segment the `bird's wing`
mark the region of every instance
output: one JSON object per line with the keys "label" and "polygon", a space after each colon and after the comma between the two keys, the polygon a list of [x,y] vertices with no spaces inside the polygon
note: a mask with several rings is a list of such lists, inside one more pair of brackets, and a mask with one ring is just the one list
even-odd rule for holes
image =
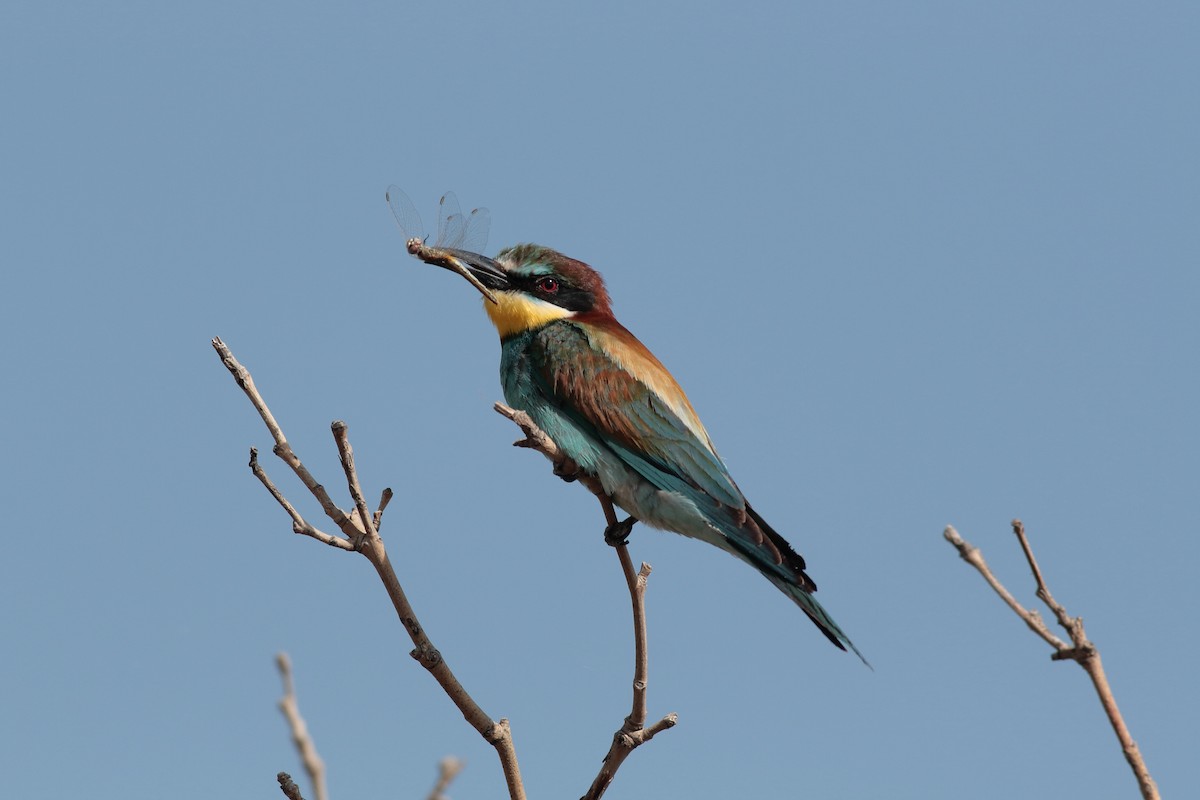
{"label": "bird's wing", "polygon": [[647,480],[662,489],[681,492],[703,507],[704,496],[728,507],[741,517],[746,502],[724,466],[681,388],[666,369],[634,336],[613,320],[603,327],[572,322],[547,326],[537,335],[531,353],[543,391],[566,413],[591,432]]}

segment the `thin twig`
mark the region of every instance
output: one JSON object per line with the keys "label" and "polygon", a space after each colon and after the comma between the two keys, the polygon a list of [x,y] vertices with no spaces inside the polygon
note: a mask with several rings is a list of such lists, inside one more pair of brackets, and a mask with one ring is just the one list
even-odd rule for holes
{"label": "thin twig", "polygon": [[[599,800],[614,779],[617,771],[631,752],[663,731],[677,724],[677,714],[672,712],[646,728],[646,692],[648,681],[647,631],[645,616],[645,591],[651,567],[644,562],[636,573],[627,547],[624,543],[615,545],[631,599],[635,640],[635,662],[632,709],[621,728],[614,734],[612,743],[598,774],[584,796],[584,800]],[[528,414],[496,402],[495,410],[518,425],[526,436],[513,445],[538,450],[554,465],[555,474],[567,480],[579,480],[599,499],[609,531],[619,522],[611,499],[605,492],[598,479],[580,473],[578,468],[534,422]]]}
{"label": "thin twig", "polygon": [[276,664],[282,679],[284,694],[278,705],[289,725],[293,742],[312,784],[315,800],[327,800],[328,796],[325,778],[325,766],[308,731],[306,724],[300,713],[293,682],[290,659],[286,652],[279,652],[276,657]]}
{"label": "thin twig", "polygon": [[439,763],[439,778],[428,796],[427,800],[448,800],[445,791],[465,766],[465,761],[447,755]]}
{"label": "thin twig", "polygon": [[[525,800],[525,794],[509,724],[505,718],[494,722],[473,699],[457,679],[425,632],[409,603],[387,555],[385,546],[378,534],[377,522],[390,499],[390,492],[386,491],[375,514],[368,512],[356,472],[345,423],[336,420],[332,426],[344,472],[355,506],[354,513],[347,513],[338,507],[295,454],[255,385],[249,371],[238,362],[228,347],[217,337],[211,343],[224,364],[259,412],[276,443],[274,453],[288,464],[321,505],[327,516],[339,527],[346,539],[325,536],[340,543],[335,546],[348,550],[358,549],[370,562],[381,579],[399,617],[415,646],[411,655],[429,671],[467,720],[497,751],[505,777],[511,800]],[[292,518],[294,529],[323,541],[283,497],[259,468],[255,473]]]}
{"label": "thin twig", "polygon": [[977,569],[985,580],[1000,597],[1026,624],[1030,629],[1058,651],[1064,650],[1069,647],[1066,642],[1051,632],[1037,611],[1024,608],[1002,584],[997,580],[984,559],[980,550],[964,540],[952,526],[947,526],[943,535],[958,551],[962,559]]}
{"label": "thin twig", "polygon": [[382,548],[382,543],[374,524],[374,515],[368,511],[364,494],[355,469],[352,448],[348,439],[348,427],[344,421],[336,420],[330,425],[337,446],[343,470],[358,518],[364,522],[364,530],[358,539],[353,542],[355,549],[361,548],[365,543]]}
{"label": "thin twig", "polygon": [[525,435],[525,438],[514,442],[513,446],[528,448],[540,452],[552,462],[555,474],[569,481],[581,479],[593,493],[599,496],[603,495],[603,490],[598,481],[591,480],[579,472],[577,465],[564,453],[560,449],[554,441],[537,426],[526,412],[512,408],[502,403],[496,402],[493,407],[498,413],[517,424]]}
{"label": "thin twig", "polygon": [[[615,546],[631,598],[635,640],[635,664],[632,707],[621,728],[614,734],[612,743],[602,762],[601,768],[582,800],[597,800],[602,797],[626,758],[638,747],[651,739],[658,733],[676,725],[678,714],[670,713],[648,728],[644,727],[647,714],[646,696],[648,680],[647,628],[645,614],[645,592],[651,568],[645,561],[635,574],[627,545],[619,544]],[[599,497],[609,527],[617,525],[617,518],[610,498],[603,495]]]}
{"label": "thin twig", "polygon": [[1137,746],[1124,722],[1106,677],[1098,649],[1087,639],[1082,618],[1070,616],[1064,607],[1053,598],[1031,548],[1022,522],[1016,518],[1011,524],[1037,584],[1036,594],[1050,609],[1059,625],[1065,629],[1072,640],[1069,644],[1051,633],[1036,611],[1024,609],[990,571],[979,550],[964,540],[952,526],[947,526],[943,535],[958,551],[961,557],[977,569],[988,583],[1012,609],[1036,633],[1055,648],[1051,660],[1071,660],[1077,662],[1089,676],[1121,746],[1125,758],[1133,772],[1144,800],[1158,800],[1160,795]]}
{"label": "thin twig", "polygon": [[251,447],[249,466],[253,473],[267,489],[293,520],[293,531],[298,534],[309,536],[331,546],[346,550],[353,551],[354,547],[348,540],[331,535],[316,528],[306,521],[289,501],[282,494],[269,477],[259,462],[257,448]]}
{"label": "thin twig", "polygon": [[324,488],[307,469],[293,450],[257,388],[248,370],[238,362],[228,346],[217,336],[212,341],[212,345],[237,383],[258,411],[276,443],[273,452],[291,468],[318,501],[326,515],[346,534],[348,539],[352,539],[361,532],[348,514],[334,503]]}
{"label": "thin twig", "polygon": [[1082,619],[1070,617],[1063,606],[1054,600],[1046,584],[1025,532],[1023,523],[1018,519],[1014,519],[1011,524],[1033,574],[1037,585],[1036,594],[1051,610],[1060,626],[1066,630],[1077,648],[1091,645],[1086,640],[1082,626]]}

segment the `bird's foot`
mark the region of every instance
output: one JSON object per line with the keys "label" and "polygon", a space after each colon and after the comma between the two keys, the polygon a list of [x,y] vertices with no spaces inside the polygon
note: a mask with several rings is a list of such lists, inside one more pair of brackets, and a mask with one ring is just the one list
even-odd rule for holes
{"label": "bird's foot", "polygon": [[577,480],[581,473],[579,466],[570,458],[565,456],[560,460],[553,463],[553,473],[564,481],[569,483]]}
{"label": "bird's foot", "polygon": [[613,547],[621,546],[627,544],[629,535],[634,525],[637,521],[636,517],[630,516],[624,520],[613,524],[606,527],[604,534],[604,539],[607,544]]}

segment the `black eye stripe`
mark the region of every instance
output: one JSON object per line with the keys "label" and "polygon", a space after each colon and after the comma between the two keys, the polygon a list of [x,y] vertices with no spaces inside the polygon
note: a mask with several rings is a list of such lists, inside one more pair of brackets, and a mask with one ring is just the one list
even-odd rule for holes
{"label": "black eye stripe", "polygon": [[592,292],[575,286],[561,277],[548,275],[528,276],[514,282],[523,291],[531,296],[571,311],[590,311],[594,306],[595,298]]}

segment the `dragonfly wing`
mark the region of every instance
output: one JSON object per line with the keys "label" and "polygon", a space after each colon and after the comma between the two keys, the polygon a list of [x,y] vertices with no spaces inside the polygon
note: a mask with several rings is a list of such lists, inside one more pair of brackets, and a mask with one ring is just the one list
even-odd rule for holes
{"label": "dragonfly wing", "polygon": [[424,227],[419,213],[409,197],[397,185],[390,185],[385,195],[396,221],[406,240],[415,238],[424,239]]}
{"label": "dragonfly wing", "polygon": [[490,211],[486,208],[477,208],[472,210],[466,218],[465,228],[462,241],[456,246],[461,249],[482,254],[486,248],[490,227]]}
{"label": "dragonfly wing", "polygon": [[466,229],[466,224],[456,196],[453,192],[446,192],[439,201],[438,217],[439,221],[436,246],[446,248],[457,248],[464,236]]}
{"label": "dragonfly wing", "polygon": [[[438,212],[438,231],[435,247],[467,250],[473,252],[482,253],[486,245],[490,228],[490,212],[485,208],[474,208],[468,216],[463,214],[456,196],[453,192],[447,192],[439,199]],[[408,196],[397,185],[390,185],[385,196],[397,223],[406,239],[425,239],[425,233],[419,212]]]}

